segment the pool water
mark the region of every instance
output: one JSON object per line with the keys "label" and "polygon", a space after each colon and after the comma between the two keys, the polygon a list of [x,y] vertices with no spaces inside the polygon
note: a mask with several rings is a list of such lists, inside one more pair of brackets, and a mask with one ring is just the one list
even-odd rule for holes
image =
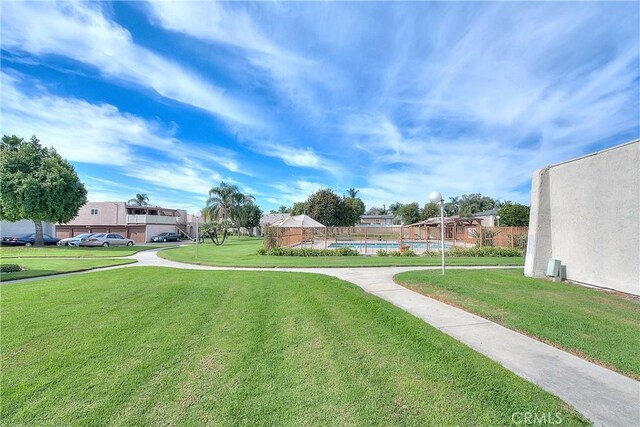
{"label": "pool water", "polygon": [[[377,250],[382,249],[392,251],[399,251],[399,243],[389,242],[382,242],[367,243],[367,244],[360,242],[340,242],[338,243],[332,243],[327,247],[331,248],[348,247],[354,249],[362,250],[366,249]],[[440,250],[440,242],[403,242],[403,246],[407,246],[415,250],[426,250],[435,251]],[[445,249],[448,249],[450,245],[445,244]]]}

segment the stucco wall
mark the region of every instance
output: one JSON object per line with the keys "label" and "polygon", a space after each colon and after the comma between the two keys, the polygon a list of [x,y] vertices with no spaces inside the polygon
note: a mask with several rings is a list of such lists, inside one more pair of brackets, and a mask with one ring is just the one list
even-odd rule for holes
{"label": "stucco wall", "polygon": [[[0,226],[0,235],[3,237],[17,236],[36,232],[35,231],[35,226],[32,220],[22,220],[15,222],[1,221]],[[55,225],[50,223],[43,223],[43,233],[55,237],[56,233],[55,229]]]}
{"label": "stucco wall", "polygon": [[[124,202],[89,202],[80,208],[78,216],[68,223],[70,225],[99,225],[122,224],[126,224],[126,210]],[[91,215],[91,209],[97,209],[98,211],[97,215]]]}
{"label": "stucco wall", "polygon": [[548,258],[558,259],[565,265],[568,279],[597,286],[606,287],[640,295],[640,141],[635,141],[588,156],[538,170],[533,176],[529,241],[524,273],[528,276],[544,276]]}

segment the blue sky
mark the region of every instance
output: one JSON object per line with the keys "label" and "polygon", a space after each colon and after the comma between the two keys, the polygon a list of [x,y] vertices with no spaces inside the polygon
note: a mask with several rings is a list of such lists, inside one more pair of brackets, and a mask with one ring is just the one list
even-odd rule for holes
{"label": "blue sky", "polygon": [[124,200],[145,191],[154,203],[194,210],[204,205],[207,190],[224,179],[253,194],[264,210],[301,201],[318,188],[331,187],[341,195],[354,186],[368,206],[415,201],[425,204],[428,192],[439,189],[446,197],[475,192],[528,204],[531,174],[535,169],[640,137],[640,2],[540,3],[393,3],[371,2],[292,3],[122,2],[105,3],[2,2],[2,132],[28,137],[34,134],[72,161],[88,189],[90,200]]}

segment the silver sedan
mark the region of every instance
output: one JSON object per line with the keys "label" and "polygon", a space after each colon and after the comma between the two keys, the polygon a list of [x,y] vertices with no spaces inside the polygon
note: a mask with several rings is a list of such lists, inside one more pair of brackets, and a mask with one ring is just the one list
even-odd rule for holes
{"label": "silver sedan", "polygon": [[77,246],[81,239],[90,237],[94,234],[90,233],[82,233],[84,234],[75,235],[77,236],[62,239],[56,244],[59,246]]}
{"label": "silver sedan", "polygon": [[134,246],[134,241],[130,239],[125,238],[119,234],[109,233],[97,233],[89,237],[81,239],[78,246],[100,246],[104,247],[115,246]]}

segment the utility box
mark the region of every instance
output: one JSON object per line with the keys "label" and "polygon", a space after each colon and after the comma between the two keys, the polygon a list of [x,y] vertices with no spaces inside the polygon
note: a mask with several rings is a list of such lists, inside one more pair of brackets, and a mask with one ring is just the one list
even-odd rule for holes
{"label": "utility box", "polygon": [[548,263],[547,268],[546,275],[553,278],[560,277],[561,263],[561,261],[556,259],[550,259]]}

